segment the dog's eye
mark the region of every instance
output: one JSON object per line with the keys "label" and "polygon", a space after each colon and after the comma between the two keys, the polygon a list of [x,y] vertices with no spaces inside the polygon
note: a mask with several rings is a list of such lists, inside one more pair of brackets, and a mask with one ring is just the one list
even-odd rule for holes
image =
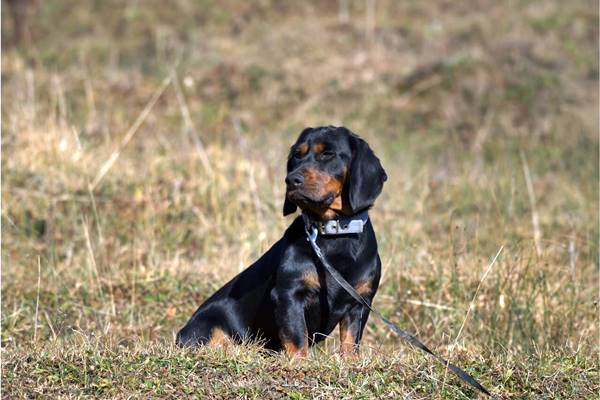
{"label": "dog's eye", "polygon": [[331,151],[325,151],[320,154],[320,155],[322,159],[330,159],[336,156],[335,152]]}
{"label": "dog's eye", "polygon": [[302,152],[298,151],[294,151],[292,155],[294,158],[299,159],[297,158],[302,158],[303,155]]}

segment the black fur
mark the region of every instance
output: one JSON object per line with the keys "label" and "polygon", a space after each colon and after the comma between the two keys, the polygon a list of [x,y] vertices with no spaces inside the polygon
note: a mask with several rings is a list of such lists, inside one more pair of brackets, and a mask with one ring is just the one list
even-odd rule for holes
{"label": "black fur", "polygon": [[[281,239],[257,261],[234,278],[204,302],[177,335],[177,344],[183,346],[194,346],[208,343],[215,328],[220,329],[233,340],[258,339],[263,340],[267,349],[277,350],[294,348],[303,349],[324,339],[342,319],[355,345],[359,345],[369,313],[368,309],[357,303],[326,272],[315,257],[306,237],[302,217],[297,217],[288,228]],[[332,204],[332,195],[322,191],[318,181],[299,183],[307,169],[316,170],[320,176],[344,180],[341,199],[350,206],[336,212],[341,214],[348,210],[355,213],[371,206],[379,194],[387,177],[379,161],[366,142],[345,128],[328,127],[304,129],[291,150],[287,165],[288,179],[288,190],[284,204],[284,214],[293,213],[299,206],[317,220],[320,214],[314,210],[325,209]],[[334,236],[319,236],[317,241],[329,263],[337,269],[348,282],[361,288],[363,295],[370,304],[378,288],[381,268],[374,231],[369,219],[363,233]],[[307,281],[307,276],[317,277],[316,281]],[[318,142],[321,152],[314,151]],[[303,154],[299,148],[307,149]],[[291,183],[296,176],[296,184]]]}

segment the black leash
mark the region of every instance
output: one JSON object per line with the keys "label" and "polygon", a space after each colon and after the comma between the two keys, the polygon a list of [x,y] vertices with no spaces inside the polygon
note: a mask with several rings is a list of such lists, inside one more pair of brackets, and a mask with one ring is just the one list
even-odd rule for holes
{"label": "black leash", "polygon": [[310,226],[311,231],[309,231],[309,226],[305,225],[305,230],[310,244],[320,261],[326,269],[333,277],[341,287],[357,301],[366,307],[402,338],[414,346],[429,354],[442,363],[462,380],[486,395],[491,396],[491,393],[469,374],[460,368],[435,353],[431,350],[414,336],[399,327],[384,317],[381,313],[376,310],[342,277],[340,273],[331,266],[326,260],[316,242],[318,234],[318,229],[313,225]]}

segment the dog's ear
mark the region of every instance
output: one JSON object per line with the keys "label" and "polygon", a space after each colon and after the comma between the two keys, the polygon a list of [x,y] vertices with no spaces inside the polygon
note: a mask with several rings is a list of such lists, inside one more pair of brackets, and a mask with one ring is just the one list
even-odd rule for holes
{"label": "dog's ear", "polygon": [[283,211],[283,215],[286,216],[295,212],[296,212],[297,208],[297,206],[289,200],[287,199],[287,195],[284,202]]}
{"label": "dog's ear", "polygon": [[351,139],[353,147],[353,156],[347,181],[348,198],[350,207],[354,213],[361,211],[372,206],[375,200],[381,192],[385,181],[387,180],[387,175],[379,160],[366,142],[356,135],[351,134]]}
{"label": "dog's ear", "polygon": [[[283,215],[286,216],[295,212],[296,212],[297,208],[296,204],[292,203],[287,197],[287,189],[286,192],[284,196]],[[287,175],[290,171],[291,157],[291,152],[290,150],[290,155],[288,156],[288,160],[286,168],[286,173]]]}

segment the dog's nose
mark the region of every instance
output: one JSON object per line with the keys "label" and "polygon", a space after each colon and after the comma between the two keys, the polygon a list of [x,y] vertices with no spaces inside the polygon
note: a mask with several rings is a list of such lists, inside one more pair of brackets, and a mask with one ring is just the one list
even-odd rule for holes
{"label": "dog's nose", "polygon": [[292,187],[298,187],[302,185],[304,181],[304,179],[303,175],[298,173],[288,175],[285,179],[285,182],[287,186]]}

